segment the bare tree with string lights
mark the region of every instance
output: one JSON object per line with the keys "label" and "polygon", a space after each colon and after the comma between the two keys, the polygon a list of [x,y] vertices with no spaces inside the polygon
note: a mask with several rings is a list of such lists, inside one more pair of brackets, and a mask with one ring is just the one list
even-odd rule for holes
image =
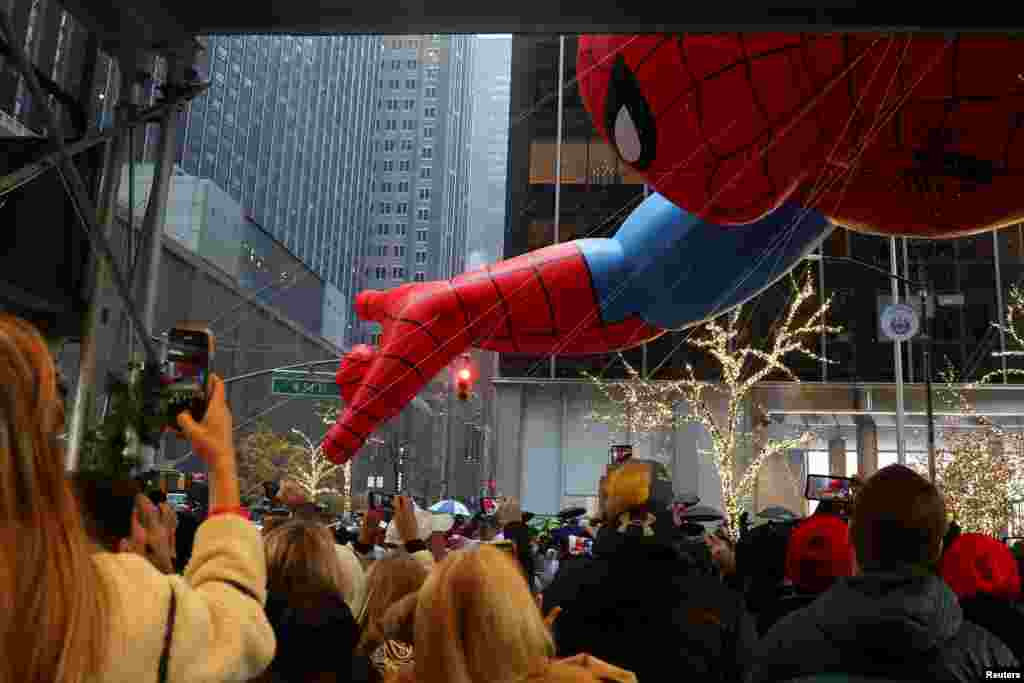
{"label": "bare tree with string lights", "polygon": [[[820,362],[829,362],[813,351],[813,342],[822,334],[839,334],[842,328],[826,324],[826,318],[832,303],[831,297],[812,310],[807,310],[816,297],[813,275],[809,271],[792,280],[793,292],[780,319],[761,345],[741,342],[743,306],[697,327],[687,339],[687,344],[709,356],[718,370],[719,382],[709,382],[698,378],[691,364],[687,364],[685,378],[675,381],[659,381],[644,377],[627,363],[628,380],[607,381],[592,375],[586,375],[610,404],[608,409],[594,411],[589,419],[618,428],[642,431],[662,430],[675,425],[677,418],[702,424],[710,437],[711,447],[705,454],[710,456],[719,474],[727,531],[734,538],[738,537],[742,501],[752,494],[761,468],[769,459],[791,449],[809,446],[817,437],[808,431],[792,438],[769,438],[758,429],[745,431],[746,412],[757,383],[779,375],[796,382],[800,381],[786,362],[796,355]],[[753,445],[754,457],[741,469],[739,457],[745,444]],[[688,415],[677,417],[676,406],[682,401],[689,407]]]}

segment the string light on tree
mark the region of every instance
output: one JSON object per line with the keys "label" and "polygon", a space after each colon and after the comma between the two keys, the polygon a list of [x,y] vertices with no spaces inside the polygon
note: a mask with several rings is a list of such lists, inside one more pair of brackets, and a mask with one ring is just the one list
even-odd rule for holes
{"label": "string light on tree", "polygon": [[321,446],[314,445],[307,435],[296,428],[289,430],[303,441],[305,447],[291,459],[288,469],[291,479],[295,481],[310,501],[317,501],[320,497],[331,494],[340,494],[345,487],[345,482],[338,482],[339,476],[343,476],[344,471],[343,466],[332,463],[324,454]]}
{"label": "string light on tree", "polygon": [[[761,433],[744,432],[745,407],[757,384],[775,376],[783,376],[795,382],[800,381],[786,363],[791,356],[802,356],[818,362],[829,362],[813,351],[811,344],[822,334],[839,334],[842,330],[825,322],[832,303],[831,297],[809,313],[805,310],[817,295],[810,270],[792,281],[793,293],[780,320],[775,324],[762,347],[751,344],[740,345],[742,307],[698,327],[686,341],[690,346],[709,355],[717,367],[720,377],[716,384],[698,379],[691,364],[686,364],[686,378],[676,381],[655,381],[642,376],[627,363],[628,381],[607,382],[592,375],[586,375],[612,405],[611,410],[593,412],[590,419],[617,427],[643,432],[660,430],[674,425],[677,418],[676,406],[681,398],[691,410],[683,419],[701,424],[710,436],[711,447],[707,452],[719,474],[727,532],[734,538],[738,537],[743,498],[752,495],[761,467],[771,458],[792,449],[809,447],[817,438],[807,431],[792,438],[772,439]],[[751,461],[739,472],[739,447],[745,443],[755,443],[756,451]],[[724,401],[724,415],[715,410],[715,405]]]}
{"label": "string light on tree", "polygon": [[[974,384],[965,387],[959,383],[956,371],[950,365],[943,373],[944,385],[939,397],[947,408],[957,412],[945,419],[941,434],[942,446],[936,451],[936,483],[945,496],[948,511],[964,531],[994,535],[1002,533],[1010,524],[1012,503],[1024,493],[1024,433],[1007,431],[976,411],[968,394],[979,386]],[[923,473],[927,471],[927,463],[919,460],[912,467]]]}

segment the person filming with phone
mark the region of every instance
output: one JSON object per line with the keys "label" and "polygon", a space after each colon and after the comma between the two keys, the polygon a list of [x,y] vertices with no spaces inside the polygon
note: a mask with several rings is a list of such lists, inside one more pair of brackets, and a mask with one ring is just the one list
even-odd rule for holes
{"label": "person filming with phone", "polygon": [[35,327],[11,315],[0,315],[0,648],[0,680],[73,683],[117,681],[199,682],[244,681],[265,671],[274,654],[275,638],[263,610],[266,593],[266,565],[259,530],[239,515],[239,494],[232,434],[232,416],[225,401],[223,381],[213,376],[209,384],[209,408],[200,423],[185,412],[176,419],[195,450],[209,464],[213,510],[198,532],[193,557],[183,577],[163,574],[141,555],[109,552],[88,538],[66,469],[59,433],[63,428],[63,413],[56,386],[56,371],[46,343]]}

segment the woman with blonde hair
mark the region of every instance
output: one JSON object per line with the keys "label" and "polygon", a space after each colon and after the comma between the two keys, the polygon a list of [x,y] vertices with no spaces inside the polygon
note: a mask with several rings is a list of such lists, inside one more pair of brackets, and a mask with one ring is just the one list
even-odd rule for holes
{"label": "woman with blonde hair", "polygon": [[363,612],[358,620],[362,631],[358,652],[369,657],[375,673],[375,679],[409,664],[413,661],[413,639],[405,621],[393,618],[387,611],[408,596],[414,597],[427,578],[428,572],[422,562],[406,554],[389,556],[372,564],[367,576],[367,599]]}
{"label": "woman with blonde hair", "polygon": [[345,599],[349,589],[349,580],[336,553],[333,535],[328,528],[314,521],[299,518],[280,524],[265,535],[268,582],[267,616],[274,629],[278,645],[277,652],[267,672],[260,680],[266,682],[286,681],[292,683],[348,680],[352,677],[353,656],[359,635],[358,628]]}
{"label": "woman with blonde hair", "polygon": [[197,452],[209,462],[211,487],[217,505],[197,535],[194,557],[184,577],[162,575],[144,558],[133,554],[104,552],[88,538],[64,465],[64,457],[58,436],[63,426],[62,404],[58,396],[55,368],[44,340],[30,324],[9,315],[0,315],[0,654],[0,680],[73,683],[119,681],[239,681],[259,674],[272,659],[275,642],[261,606],[265,597],[265,569],[260,536],[255,527],[234,513],[239,506],[230,413],[225,402],[222,382],[214,376],[208,412],[199,425],[186,412],[177,419]]}
{"label": "woman with blonde hair", "polygon": [[395,678],[409,683],[509,683],[516,681],[533,681],[540,683],[596,682],[600,679],[635,683],[635,676],[585,655],[562,661],[554,661],[555,648],[550,633],[516,561],[510,554],[486,545],[453,553],[433,571],[419,593],[415,617],[415,664],[412,670],[405,670]]}

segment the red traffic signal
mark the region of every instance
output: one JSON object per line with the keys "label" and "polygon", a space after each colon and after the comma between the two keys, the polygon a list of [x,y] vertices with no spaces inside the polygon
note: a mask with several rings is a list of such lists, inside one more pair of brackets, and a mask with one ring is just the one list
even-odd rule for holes
{"label": "red traffic signal", "polygon": [[471,368],[464,366],[457,371],[455,384],[456,392],[456,396],[459,400],[464,401],[468,400],[471,394],[471,389],[473,374]]}

